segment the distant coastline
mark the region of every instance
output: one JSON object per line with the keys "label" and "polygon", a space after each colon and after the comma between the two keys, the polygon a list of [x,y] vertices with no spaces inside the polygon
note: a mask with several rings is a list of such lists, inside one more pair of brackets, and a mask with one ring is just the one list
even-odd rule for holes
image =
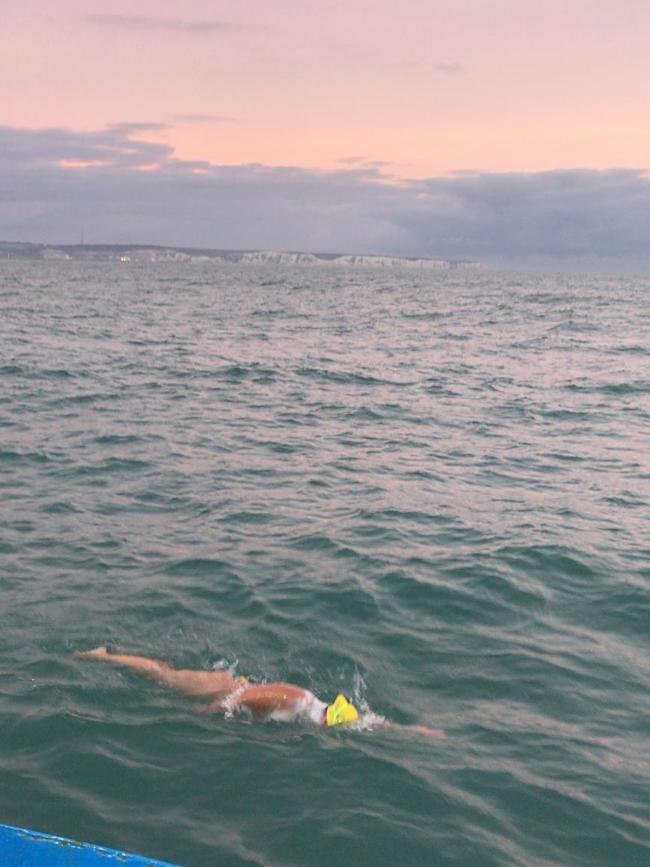
{"label": "distant coastline", "polygon": [[347,254],[271,251],[267,250],[236,250],[150,245],[110,244],[88,244],[66,245],[0,241],[0,259],[118,262],[175,262],[220,261],[228,263],[282,265],[292,265],[310,267],[330,266],[417,270],[447,270],[457,268],[474,268],[481,267],[479,262],[367,254]]}

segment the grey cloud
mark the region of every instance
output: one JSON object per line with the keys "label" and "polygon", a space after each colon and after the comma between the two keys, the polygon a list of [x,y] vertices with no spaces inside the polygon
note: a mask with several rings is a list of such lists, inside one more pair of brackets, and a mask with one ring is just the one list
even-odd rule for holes
{"label": "grey cloud", "polygon": [[[321,171],[257,164],[230,166],[176,159],[172,148],[154,142],[134,141],[121,125],[89,134],[62,129],[22,130],[0,126],[0,238],[11,240],[75,241],[83,223],[87,240],[243,248],[263,247],[340,252],[374,252],[478,260],[497,265],[625,270],[650,269],[650,180],[642,170],[569,170],[533,173],[465,173],[416,181],[388,180],[379,167],[368,166],[364,160],[348,158],[337,171]],[[89,163],[87,168],[65,168],[76,161]],[[137,167],[159,165],[155,171],[139,171]]]}
{"label": "grey cloud", "polygon": [[40,164],[55,164],[60,161],[78,161],[99,162],[109,165],[120,166],[124,169],[134,166],[151,164],[169,160],[173,153],[173,148],[161,143],[131,139],[131,134],[143,130],[143,124],[116,124],[101,131],[79,132],[63,128],[41,130],[35,129],[18,129],[0,125],[0,166],[6,161],[23,164],[25,168],[34,167]]}
{"label": "grey cloud", "polygon": [[338,164],[346,166],[354,167],[358,169],[381,170],[393,164],[389,161],[383,160],[375,160],[360,156],[339,157],[336,161]]}
{"label": "grey cloud", "polygon": [[206,35],[218,32],[225,32],[248,29],[241,25],[226,21],[211,19],[191,19],[113,14],[93,14],[86,16],[86,20],[93,24],[132,31],[145,32],[167,32],[190,35]]}
{"label": "grey cloud", "polygon": [[170,125],[160,122],[122,122],[114,124],[110,124],[107,129],[114,132],[128,136],[139,133],[157,131],[167,129]]}
{"label": "grey cloud", "polygon": [[448,249],[467,250],[475,257],[503,260],[512,257],[533,263],[544,259],[571,265],[601,261],[619,262],[623,266],[650,263],[650,181],[644,171],[612,169],[603,171],[583,170],[561,170],[533,173],[469,174],[446,179],[432,179],[426,182],[427,193],[421,213],[410,212],[404,215],[403,224],[415,233],[432,232],[445,239]]}

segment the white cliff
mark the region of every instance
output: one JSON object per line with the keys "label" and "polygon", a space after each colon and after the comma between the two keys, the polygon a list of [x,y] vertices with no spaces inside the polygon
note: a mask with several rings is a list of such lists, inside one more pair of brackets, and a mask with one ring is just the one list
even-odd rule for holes
{"label": "white cliff", "polygon": [[367,268],[391,270],[444,270],[462,267],[479,267],[477,262],[459,262],[440,259],[361,254],[336,254],[263,250],[242,251],[238,250],[182,248],[151,245],[115,245],[107,244],[51,245],[0,241],[0,258],[78,260],[87,261],[148,262],[219,262],[249,265],[267,265],[313,267]]}
{"label": "white cliff", "polygon": [[388,269],[427,270],[440,270],[463,266],[477,267],[475,262],[455,262],[446,260],[363,254],[345,254],[337,255],[329,254],[297,253],[270,251],[252,251],[241,254],[238,261],[248,264],[264,264],[321,267],[362,267]]}

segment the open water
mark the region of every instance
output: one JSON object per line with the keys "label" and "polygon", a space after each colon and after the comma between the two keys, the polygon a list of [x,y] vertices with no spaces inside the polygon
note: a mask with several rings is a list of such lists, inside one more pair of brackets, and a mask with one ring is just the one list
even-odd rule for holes
{"label": "open water", "polygon": [[[625,278],[534,277],[476,271],[414,273],[263,268],[202,264],[129,265],[3,262],[0,270],[0,821],[134,851],[193,867],[327,865],[483,867],[641,867],[650,863],[650,280]],[[434,742],[404,732],[333,730],[196,715],[192,702],[130,672],[75,660],[72,651],[104,643],[186,667],[231,668],[258,681],[291,680],[330,700],[339,689],[388,719],[443,728],[447,738]]]}

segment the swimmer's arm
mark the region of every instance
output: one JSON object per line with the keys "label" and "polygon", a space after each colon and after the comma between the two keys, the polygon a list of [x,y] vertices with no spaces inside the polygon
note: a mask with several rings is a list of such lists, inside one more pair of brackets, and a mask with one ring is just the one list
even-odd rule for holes
{"label": "swimmer's arm", "polygon": [[434,740],[440,739],[445,737],[444,731],[440,729],[433,729],[425,726],[417,725],[405,725],[387,721],[381,724],[382,728],[386,729],[402,731],[425,737]]}
{"label": "swimmer's arm", "polygon": [[222,700],[216,700],[206,705],[199,705],[195,707],[195,712],[199,714],[222,714],[226,713],[226,709],[223,704]]}

